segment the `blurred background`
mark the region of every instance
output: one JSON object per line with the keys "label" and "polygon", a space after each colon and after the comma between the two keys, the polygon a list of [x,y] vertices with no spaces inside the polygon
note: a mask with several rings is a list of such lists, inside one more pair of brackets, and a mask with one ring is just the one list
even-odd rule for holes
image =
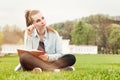
{"label": "blurred background", "polygon": [[68,52],[77,53],[86,53],[105,54],[120,54],[120,8],[119,10],[120,4],[119,6],[120,1],[118,0],[1,0],[0,3],[0,46],[1,54],[4,53],[16,53],[16,49],[20,47],[23,45],[24,37],[24,31],[26,27],[26,25],[24,15],[25,10],[32,9],[37,9],[41,11],[44,15],[46,19],[48,25],[54,28],[58,31],[60,35],[63,39],[63,48],[65,53],[70,53]]}

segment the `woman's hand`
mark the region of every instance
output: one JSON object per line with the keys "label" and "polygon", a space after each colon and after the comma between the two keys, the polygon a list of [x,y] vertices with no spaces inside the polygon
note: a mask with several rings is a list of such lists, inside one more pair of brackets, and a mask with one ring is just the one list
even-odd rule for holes
{"label": "woman's hand", "polygon": [[46,54],[42,55],[41,55],[38,57],[45,61],[48,61],[48,55]]}
{"label": "woman's hand", "polygon": [[35,26],[33,24],[27,27],[27,34],[30,35],[32,34],[34,29],[35,29]]}

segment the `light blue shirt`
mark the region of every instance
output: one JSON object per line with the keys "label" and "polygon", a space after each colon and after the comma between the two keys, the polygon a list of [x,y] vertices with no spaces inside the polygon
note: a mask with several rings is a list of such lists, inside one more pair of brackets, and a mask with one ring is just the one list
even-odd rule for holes
{"label": "light blue shirt", "polygon": [[[48,60],[50,61],[54,61],[61,57],[63,55],[62,52],[62,44],[61,39],[57,31],[55,33],[51,32],[48,32],[47,28],[45,31],[45,36],[44,34],[43,40],[45,48],[45,49],[46,54],[48,54]],[[26,32],[25,31],[24,42],[25,48],[29,50],[34,49],[36,49],[36,51],[39,45],[40,38],[35,28],[33,32],[30,37],[29,34],[28,36]],[[20,63],[15,69],[15,71],[19,70],[21,67]]]}
{"label": "light blue shirt", "polygon": [[[44,34],[43,40],[45,48],[45,51],[48,55],[49,61],[53,61],[56,60],[63,55],[62,52],[62,44],[61,39],[58,33],[57,32],[53,33],[54,32],[48,32],[46,28],[45,32],[45,36]],[[25,39],[24,40],[25,44],[25,48],[31,50],[32,49],[36,49],[36,51],[39,45],[40,38],[35,28],[34,31],[31,36],[28,36],[25,31]]]}

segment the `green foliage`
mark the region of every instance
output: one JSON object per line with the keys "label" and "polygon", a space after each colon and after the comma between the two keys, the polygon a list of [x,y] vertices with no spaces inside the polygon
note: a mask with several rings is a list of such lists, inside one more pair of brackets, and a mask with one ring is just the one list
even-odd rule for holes
{"label": "green foliage", "polygon": [[94,15],[91,15],[88,17],[82,19],[87,22],[93,26],[94,28],[94,30],[95,28],[97,32],[96,36],[97,35],[96,41],[96,45],[104,47],[107,47],[107,40],[108,38],[106,34],[107,34],[107,28],[106,27],[113,22],[110,21],[112,20],[110,20],[108,15],[98,14]]}
{"label": "green foliage", "polygon": [[[100,51],[101,47],[104,48],[105,52],[106,53],[110,53],[110,50],[107,49],[109,49],[109,45],[111,45],[110,35],[110,31],[108,30],[108,26],[110,26],[112,24],[120,24],[120,17],[118,16],[111,16],[103,14],[94,14],[96,15],[91,15],[87,17],[84,17],[80,19],[81,21],[76,20],[63,22],[61,23],[54,24],[52,25],[60,34],[63,38],[64,39],[70,39],[70,41],[72,44],[81,45],[81,44],[84,45],[97,45]],[[112,45],[114,42],[113,40]]]}
{"label": "green foliage", "polygon": [[0,80],[119,80],[120,78],[120,61],[119,63],[120,59],[120,55],[104,55],[98,54],[100,55],[96,54],[98,55],[75,55],[77,59],[76,64],[73,66],[77,69],[74,71],[66,71],[55,73],[57,72],[44,72],[40,73],[24,72],[23,71],[15,72],[13,71],[15,66],[18,64],[19,60],[18,56],[10,56],[0,57]]}
{"label": "green foliage", "polygon": [[[114,43],[119,42],[120,38],[120,25],[114,24],[113,24],[109,27],[111,27],[109,38],[109,42],[112,43]],[[120,45],[120,44],[119,43],[119,45]]]}
{"label": "green foliage", "polygon": [[[112,17],[108,15],[98,14],[96,15],[91,15],[87,17],[81,19],[88,23],[92,25],[97,32],[96,33],[96,44],[98,47],[100,51],[101,47],[104,48],[105,53],[111,53],[111,50],[113,50],[113,48],[116,49],[119,49],[114,47],[116,47],[116,42],[115,42],[117,37],[119,36],[112,35],[116,32],[114,28],[114,32],[113,29],[110,29],[110,26],[116,26],[118,24],[120,24],[120,17],[119,16],[115,17]],[[119,40],[120,41],[118,38],[117,42],[118,40],[117,44],[119,44]],[[118,55],[118,52],[115,51],[114,53],[116,54],[117,53]],[[111,25],[112,24],[113,24],[115,25]]]}
{"label": "green foliage", "polygon": [[51,25],[50,26],[57,30],[59,34],[64,38],[62,39],[71,39],[71,35],[70,34],[73,27],[74,21],[67,21],[63,23],[59,23]]}
{"label": "green foliage", "polygon": [[109,17],[111,16],[107,15],[101,14],[97,14],[95,15],[91,15],[87,17],[81,19],[83,20],[84,20],[84,21],[96,26],[96,24],[106,23],[104,24],[110,23]]}
{"label": "green foliage", "polygon": [[[61,36],[63,36],[63,39],[70,39],[70,41],[72,44],[79,45],[96,45],[98,46],[98,50],[101,51],[103,51],[100,49],[104,49],[103,53],[111,53],[120,54],[120,45],[119,32],[120,34],[119,30],[120,30],[119,28],[113,29],[114,28],[108,29],[111,27],[109,26],[114,26],[118,25],[119,27],[120,23],[120,17],[118,16],[112,16],[101,14],[97,14],[95,15],[91,15],[87,17],[84,17],[80,19],[81,21],[76,20],[72,21],[69,21],[61,23],[55,24],[55,29],[56,27]],[[115,25],[110,25],[113,24]]]}
{"label": "green foliage", "polygon": [[112,48],[113,53],[115,53],[119,54],[120,44],[120,25],[114,24],[113,24],[109,26],[109,36],[108,40],[110,44],[110,45]]}
{"label": "green foliage", "polygon": [[72,33],[72,43],[77,45],[82,44],[86,44],[87,45],[91,44],[95,44],[95,31],[92,26],[92,25],[86,23],[80,20],[81,21],[76,22],[76,23],[73,28]]}

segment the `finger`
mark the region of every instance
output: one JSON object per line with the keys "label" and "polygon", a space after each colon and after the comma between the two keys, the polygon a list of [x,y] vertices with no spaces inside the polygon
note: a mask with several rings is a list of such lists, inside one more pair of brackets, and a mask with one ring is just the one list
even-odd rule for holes
{"label": "finger", "polygon": [[31,30],[34,30],[35,28],[34,24],[31,25]]}
{"label": "finger", "polygon": [[34,29],[34,25],[30,25],[27,29],[28,31],[32,31]]}

